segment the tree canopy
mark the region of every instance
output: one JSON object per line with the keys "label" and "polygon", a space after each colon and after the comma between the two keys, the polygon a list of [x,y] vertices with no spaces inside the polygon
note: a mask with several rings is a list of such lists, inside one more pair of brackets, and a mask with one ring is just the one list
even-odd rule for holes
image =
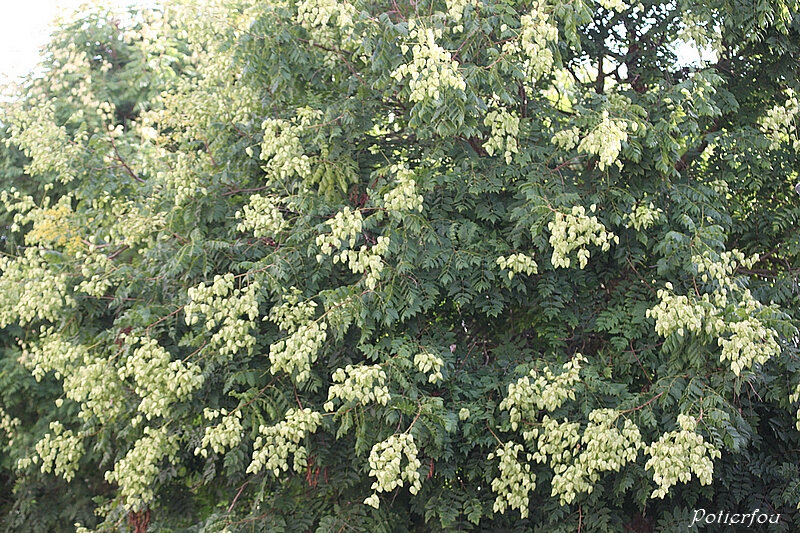
{"label": "tree canopy", "polygon": [[[695,508],[782,514],[770,531],[791,531],[800,518],[800,340],[800,134],[800,3],[795,0],[627,2],[620,0],[209,0],[166,0],[154,9],[87,8],[55,30],[40,68],[2,104],[0,312],[0,511],[8,531],[385,532],[426,531],[686,531]],[[704,51],[701,62],[681,59],[681,42]]]}

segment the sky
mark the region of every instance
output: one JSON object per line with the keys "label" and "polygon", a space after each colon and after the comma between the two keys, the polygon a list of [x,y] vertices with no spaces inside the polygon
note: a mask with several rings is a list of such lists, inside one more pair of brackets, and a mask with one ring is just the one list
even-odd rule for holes
{"label": "sky", "polygon": [[[0,84],[12,80],[29,72],[36,66],[39,56],[39,49],[47,42],[51,21],[62,11],[73,11],[87,0],[0,0]],[[120,6],[149,3],[142,0],[105,0],[105,3]]]}

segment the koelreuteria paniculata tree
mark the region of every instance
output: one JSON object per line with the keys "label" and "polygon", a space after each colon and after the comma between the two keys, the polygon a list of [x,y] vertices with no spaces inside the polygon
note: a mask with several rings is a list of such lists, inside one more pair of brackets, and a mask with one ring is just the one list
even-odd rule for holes
{"label": "koelreuteria paniculata tree", "polygon": [[[800,500],[799,238],[800,6],[796,0],[633,2],[618,0],[350,0],[170,0],[151,10],[88,8],[54,32],[41,67],[3,103],[2,202],[0,424],[4,514],[9,530],[264,531],[664,531],[687,526],[691,508],[780,510],[788,529]],[[703,50],[705,60],[691,63],[676,52],[683,42]]]}

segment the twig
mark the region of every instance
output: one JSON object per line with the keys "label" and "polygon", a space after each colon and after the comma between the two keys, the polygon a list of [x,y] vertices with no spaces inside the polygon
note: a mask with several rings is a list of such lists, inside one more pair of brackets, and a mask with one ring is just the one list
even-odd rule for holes
{"label": "twig", "polygon": [[110,140],[111,144],[117,160],[132,178],[141,183],[145,183],[145,180],[138,176],[127,164],[121,156],[114,141],[113,136]]}
{"label": "twig", "polygon": [[192,358],[195,355],[201,351],[208,344],[207,340],[202,343],[202,345],[183,359],[183,362],[185,362]]}
{"label": "twig", "polygon": [[227,510],[228,513],[230,513],[234,507],[238,499],[242,493],[244,489],[250,482],[250,480],[247,480],[246,482],[242,484],[237,493],[235,497]]}
{"label": "twig", "polygon": [[422,406],[421,402],[418,402],[418,406],[419,408],[417,413],[415,417],[410,425],[404,432],[404,433],[408,433],[413,427],[417,421],[420,417],[422,410]]}
{"label": "twig", "polygon": [[633,355],[643,372],[649,383],[652,385],[652,381],[649,375],[639,359],[635,349],[634,349],[632,340],[629,340],[630,351]]}
{"label": "twig", "polygon": [[244,404],[237,407],[232,413],[247,407],[251,404],[265,392],[274,382],[276,378],[274,378],[266,385],[252,398]]}
{"label": "twig", "polygon": [[118,249],[108,256],[108,259],[111,260],[115,259],[116,257],[124,251],[128,249],[129,247],[128,245],[124,245]]}
{"label": "twig", "polygon": [[402,21],[406,21],[406,18],[400,10],[399,6],[397,5],[396,0],[392,0],[393,11],[392,12],[396,13]]}
{"label": "twig", "polygon": [[491,433],[501,446],[505,444],[502,441],[495,433],[488,424],[488,421],[486,425],[486,426],[490,433]]}
{"label": "twig", "polygon": [[662,391],[648,400],[648,401],[636,407],[621,411],[620,410],[620,414],[623,414],[637,411],[642,409],[663,395],[667,391]]}
{"label": "twig", "polygon": [[650,291],[658,299],[658,294],[646,281],[641,275],[635,267],[631,261],[629,256],[626,256],[626,260],[631,268],[640,280]]}
{"label": "twig", "polygon": [[175,315],[182,310],[185,306],[179,306],[176,310],[148,325],[145,330],[145,334],[149,336],[149,330],[156,325],[171,317]]}
{"label": "twig", "polygon": [[293,389],[295,398],[298,405],[301,410],[303,409],[303,406],[297,392],[296,386],[293,383]]}
{"label": "twig", "polygon": [[219,166],[214,157],[210,149],[209,145],[207,141],[203,141],[206,151],[210,158],[212,165],[212,166],[217,167]]}

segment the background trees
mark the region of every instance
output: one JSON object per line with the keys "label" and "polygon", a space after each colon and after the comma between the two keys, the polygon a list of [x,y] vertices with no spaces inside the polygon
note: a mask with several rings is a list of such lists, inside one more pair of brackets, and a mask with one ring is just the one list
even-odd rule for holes
{"label": "background trees", "polygon": [[[794,522],[798,500],[797,442],[798,176],[798,6],[791,2],[726,3],[518,2],[219,2],[198,9],[193,2],[170,2],[157,12],[91,12],[54,36],[42,79],[33,79],[4,110],[4,257],[0,263],[0,322],[4,349],[0,377],[5,479],[15,488],[2,495],[8,529],[70,529],[329,531],[487,530],[642,531],[686,528],[693,508],[781,511],[784,530]],[[704,66],[681,65],[674,52],[679,37],[710,47],[716,58]]]}

